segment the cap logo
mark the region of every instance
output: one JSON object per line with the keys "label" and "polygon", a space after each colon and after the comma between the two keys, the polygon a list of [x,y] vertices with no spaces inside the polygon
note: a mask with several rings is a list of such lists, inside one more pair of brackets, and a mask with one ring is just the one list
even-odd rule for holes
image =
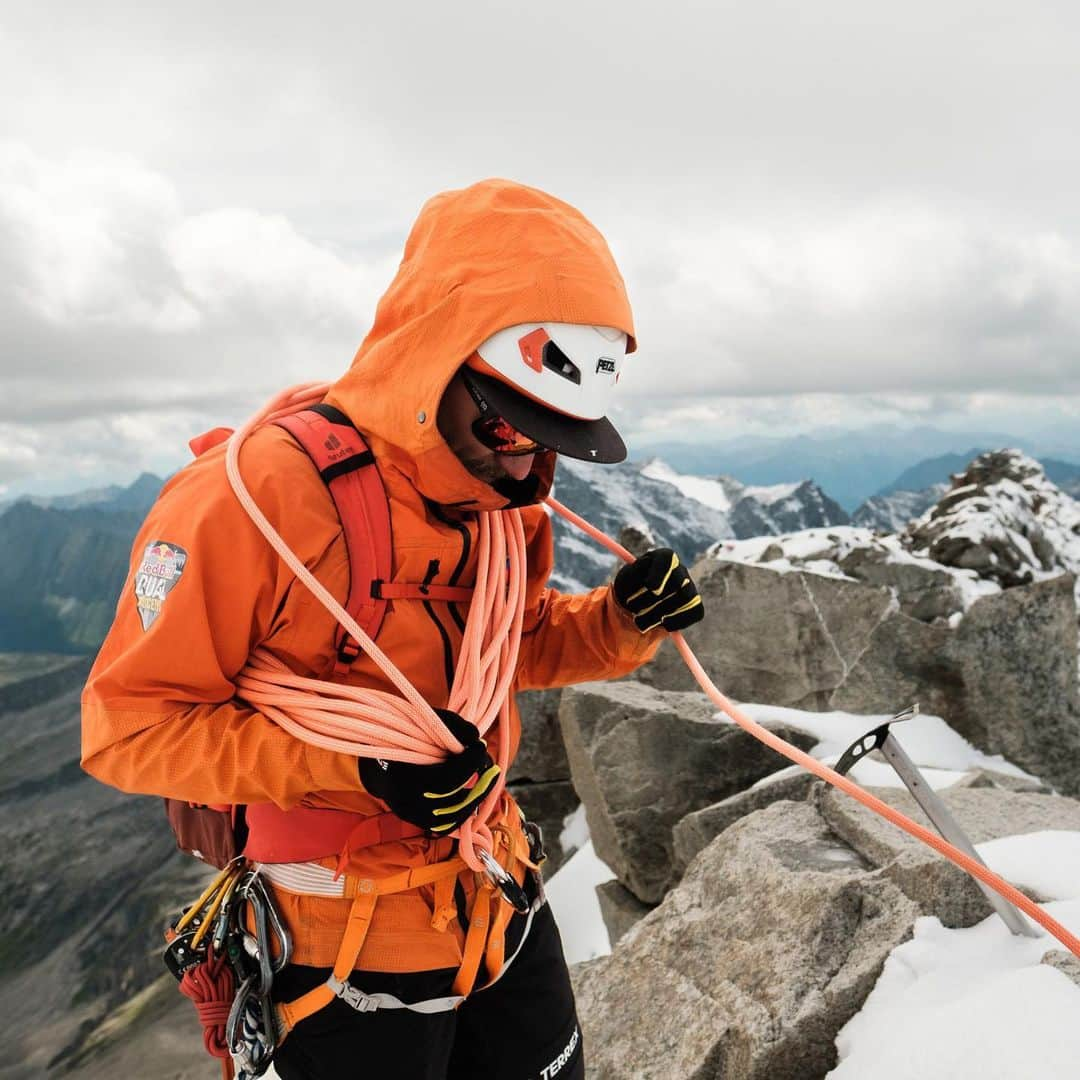
{"label": "cap logo", "polygon": [[616,373],[616,364],[615,360],[601,356],[597,363],[596,370],[597,373],[601,372],[612,373]]}
{"label": "cap logo", "polygon": [[538,328],[521,337],[518,341],[519,347],[524,363],[539,374],[543,369],[543,363],[544,347],[550,340],[548,333],[542,328]]}

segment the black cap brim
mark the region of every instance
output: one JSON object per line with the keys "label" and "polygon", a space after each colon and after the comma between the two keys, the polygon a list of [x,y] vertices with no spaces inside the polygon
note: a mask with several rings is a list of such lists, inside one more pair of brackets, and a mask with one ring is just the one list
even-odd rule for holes
{"label": "black cap brim", "polygon": [[466,375],[487,400],[491,408],[519,431],[559,454],[582,460],[603,463],[617,463],[626,460],[627,449],[620,435],[605,416],[595,420],[578,419],[545,407],[499,380],[468,367]]}

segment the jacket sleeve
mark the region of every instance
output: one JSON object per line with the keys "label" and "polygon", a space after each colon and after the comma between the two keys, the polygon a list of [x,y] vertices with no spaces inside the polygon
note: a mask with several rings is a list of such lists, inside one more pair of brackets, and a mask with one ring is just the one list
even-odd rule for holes
{"label": "jacket sleeve", "polygon": [[[360,788],[355,758],[307,745],[234,696],[234,680],[253,648],[271,636],[292,576],[247,516],[228,486],[220,451],[211,451],[170,480],[136,537],[129,574],[118,603],[115,619],[91,672],[82,700],[82,766],[98,779],[127,792],[157,794],[207,804],[271,801],[288,808],[312,790],[347,790]],[[187,554],[181,572],[167,584],[140,571],[150,547],[164,543]],[[271,522],[285,519],[287,484],[263,482],[251,491]],[[135,589],[145,595],[140,608]]]}
{"label": "jacket sleeve", "polygon": [[582,682],[617,678],[628,674],[652,658],[668,633],[660,628],[642,634],[616,601],[608,584],[582,594],[562,594],[547,586],[554,559],[552,527],[545,507],[530,508],[524,511],[528,566],[528,581],[522,639],[514,690],[543,689]]}

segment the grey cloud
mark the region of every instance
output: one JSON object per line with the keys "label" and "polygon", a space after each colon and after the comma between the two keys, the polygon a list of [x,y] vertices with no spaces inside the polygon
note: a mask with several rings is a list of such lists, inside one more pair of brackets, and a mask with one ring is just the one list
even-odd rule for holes
{"label": "grey cloud", "polygon": [[[824,415],[856,415],[870,395],[893,400],[882,415],[966,401],[977,392],[1027,397],[1080,394],[1080,230],[1074,213],[1080,161],[1072,151],[1080,74],[1074,55],[1080,7],[952,0],[885,7],[847,0],[821,7],[697,1],[515,5],[476,0],[449,5],[321,5],[316,9],[193,0],[182,7],[102,0],[91,9],[72,8],[60,22],[39,4],[10,11],[0,38],[0,136],[17,150],[0,182],[0,415],[16,425],[110,418],[236,416],[284,383],[338,374],[353,356],[421,201],[438,190],[501,174],[546,187],[584,209],[610,238],[631,289],[642,347],[622,383],[625,416],[637,418],[710,398],[728,420],[749,403],[776,424],[805,421],[825,393],[861,404]],[[134,454],[144,452],[134,434],[99,429]]]}
{"label": "grey cloud", "polygon": [[[339,210],[338,230],[354,236],[364,229],[349,222],[352,206],[366,223],[373,203],[405,216],[431,191],[490,173],[511,174],[589,201],[593,212],[653,211],[659,201],[676,220],[683,211],[740,213],[764,206],[792,216],[842,206],[888,189],[943,190],[1035,211],[1069,208],[1078,166],[1063,149],[1072,143],[1072,108],[1080,83],[1072,47],[1080,21],[1076,6],[920,1],[891,7],[839,0],[825,11],[783,3],[616,3],[513,5],[467,0],[453,5],[385,6],[375,14],[363,5],[325,4],[316,9],[258,4],[155,6],[102,1],[85,21],[72,14],[64,32],[47,37],[56,68],[41,68],[32,49],[10,61],[24,101],[17,133],[26,136],[43,121],[106,145],[140,145],[151,162],[199,194],[204,205],[300,206],[328,229]],[[16,31],[45,47],[47,12],[19,11]],[[72,102],[71,85],[90,91]]]}

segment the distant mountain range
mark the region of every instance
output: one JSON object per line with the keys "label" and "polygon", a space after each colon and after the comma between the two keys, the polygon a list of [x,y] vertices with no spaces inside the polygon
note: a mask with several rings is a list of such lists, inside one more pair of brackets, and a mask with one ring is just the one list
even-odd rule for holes
{"label": "distant mountain range", "polygon": [[[624,526],[633,525],[654,544],[673,547],[690,562],[716,540],[788,533],[808,528],[854,524],[895,533],[937,501],[952,473],[963,471],[970,457],[949,453],[906,467],[851,515],[817,483],[808,479],[756,485],[730,475],[691,475],[660,459],[602,467],[565,458],[559,462],[554,495],[609,535],[617,537]],[[73,495],[21,498],[0,511],[0,651],[78,653],[95,651],[107,630],[127,572],[130,547],[136,531],[164,481],[146,473],[126,488],[115,485]],[[556,516],[553,523],[557,554],[551,584],[564,591],[581,591],[604,582],[616,565],[608,551]],[[1052,460],[1045,463],[1047,476],[1065,491],[1080,495],[1080,466]],[[793,455],[787,469],[803,471],[809,463]]]}
{"label": "distant mountain range", "polygon": [[127,573],[130,548],[136,532],[164,482],[151,474],[144,474],[128,487],[115,486],[56,498],[22,497],[0,513],[0,651],[42,651],[73,653],[92,651],[99,645],[113,617],[116,600]]}
{"label": "distant mountain range", "polygon": [[[893,482],[876,492],[876,496],[887,496],[897,491],[919,492],[938,484],[945,483],[950,476],[964,472],[974,459],[990,451],[989,447],[973,448],[962,454],[952,453],[943,455],[920,462],[901,473]],[[1074,496],[1080,495],[1080,464],[1074,464],[1052,458],[1039,458],[1047,478],[1062,490]]]}
{"label": "distant mountain range", "polygon": [[[952,472],[960,471],[980,451],[970,448],[1017,447],[1044,460],[1032,440],[994,431],[956,433],[925,426],[906,428],[891,424],[863,430],[830,430],[787,437],[748,437],[697,444],[664,441],[630,446],[634,458],[643,462],[657,456],[678,472],[709,476],[726,475],[752,486],[768,486],[800,479],[811,479],[849,513],[853,513],[864,501],[890,487],[917,490],[948,479]],[[902,474],[926,461],[947,458],[952,461],[937,477],[920,482],[898,481]],[[1048,477],[1059,482],[1048,465]],[[1080,461],[1080,441],[1075,450]]]}
{"label": "distant mountain range", "polygon": [[71,494],[49,496],[27,495],[0,504],[0,513],[12,505],[28,504],[44,509],[66,510],[92,508],[110,511],[130,511],[144,515],[155,500],[164,482],[162,478],[150,473],[143,473],[129,486],[114,484]]}

